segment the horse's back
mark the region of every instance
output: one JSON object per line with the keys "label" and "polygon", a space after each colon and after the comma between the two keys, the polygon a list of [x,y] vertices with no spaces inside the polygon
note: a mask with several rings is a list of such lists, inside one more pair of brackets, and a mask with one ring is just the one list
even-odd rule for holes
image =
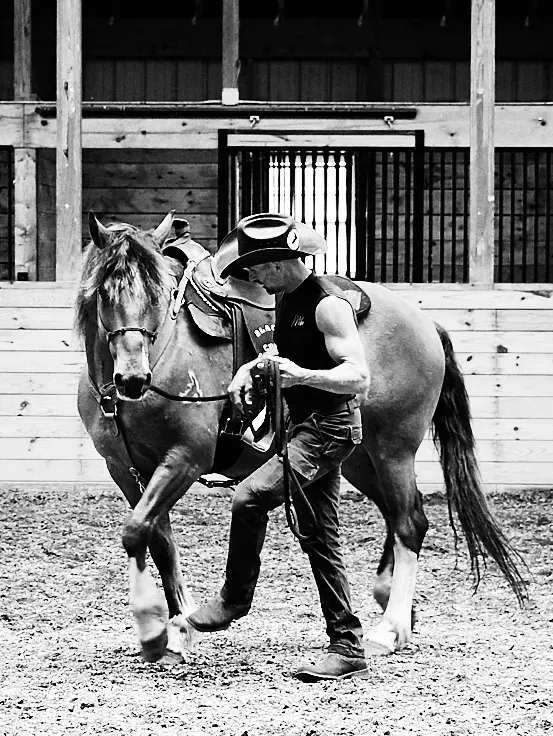
{"label": "horse's back", "polygon": [[368,419],[366,424],[395,432],[400,436],[406,434],[418,437],[429,425],[439,397],[444,375],[444,355],[440,339],[434,323],[422,310],[408,302],[393,291],[377,284],[363,282],[362,287],[371,298],[371,308],[368,314],[360,320],[359,329],[371,375],[371,386],[363,405],[363,411]]}

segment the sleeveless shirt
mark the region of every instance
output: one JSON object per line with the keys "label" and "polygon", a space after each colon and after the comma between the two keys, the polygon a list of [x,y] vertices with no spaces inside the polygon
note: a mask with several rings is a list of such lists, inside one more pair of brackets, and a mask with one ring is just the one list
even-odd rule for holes
{"label": "sleeveless shirt", "polygon": [[[274,339],[280,356],[290,359],[298,365],[308,369],[330,369],[337,365],[326,349],[324,335],[317,327],[315,315],[316,309],[321,300],[330,295],[335,295],[347,300],[339,288],[327,280],[312,273],[298,288],[289,293],[285,293],[277,300]],[[289,409],[291,418],[294,423],[301,421],[314,412],[330,413],[334,407],[354,398],[355,394],[339,394],[312,387],[301,385],[283,389],[283,394]]]}

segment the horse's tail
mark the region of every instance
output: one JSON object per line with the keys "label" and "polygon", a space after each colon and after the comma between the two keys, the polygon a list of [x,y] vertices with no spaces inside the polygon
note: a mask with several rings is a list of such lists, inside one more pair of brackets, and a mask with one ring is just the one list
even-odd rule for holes
{"label": "horse's tail", "polygon": [[481,579],[481,568],[486,569],[486,554],[495,561],[521,604],[527,598],[526,585],[517,564],[524,561],[507,540],[494,517],[483,491],[479,468],[475,453],[475,439],[472,431],[470,405],[462,372],[457,362],[450,338],[446,330],[440,326],[436,325],[445,355],[445,375],[439,399],[432,421],[432,430],[434,443],[439,453],[446,489],[450,522],[457,542],[457,535],[453,513],[456,513],[466,539],[476,591]]}

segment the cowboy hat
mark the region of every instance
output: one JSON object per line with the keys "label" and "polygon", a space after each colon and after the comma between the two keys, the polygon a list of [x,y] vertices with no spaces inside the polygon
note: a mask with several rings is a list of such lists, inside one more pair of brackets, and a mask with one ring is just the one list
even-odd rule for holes
{"label": "cowboy hat", "polygon": [[226,235],[220,245],[217,253],[220,257],[220,274],[223,279],[236,270],[268,262],[298,258],[304,255],[317,255],[325,252],[327,248],[325,240],[315,230],[303,223],[294,220],[290,215],[262,213],[245,217],[239,221],[236,228]]}

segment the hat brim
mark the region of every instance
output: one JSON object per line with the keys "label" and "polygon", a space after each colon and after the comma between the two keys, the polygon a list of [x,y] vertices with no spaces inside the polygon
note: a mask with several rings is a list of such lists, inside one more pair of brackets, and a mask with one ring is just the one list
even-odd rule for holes
{"label": "hat brim", "polygon": [[214,265],[221,278],[225,278],[240,269],[246,268],[264,263],[295,259],[307,255],[317,255],[326,252],[327,248],[326,241],[312,228],[301,222],[296,222],[295,225],[298,233],[299,247],[296,249],[276,247],[260,248],[240,256],[238,252],[238,244],[237,229],[232,230],[223,240],[214,256]]}

